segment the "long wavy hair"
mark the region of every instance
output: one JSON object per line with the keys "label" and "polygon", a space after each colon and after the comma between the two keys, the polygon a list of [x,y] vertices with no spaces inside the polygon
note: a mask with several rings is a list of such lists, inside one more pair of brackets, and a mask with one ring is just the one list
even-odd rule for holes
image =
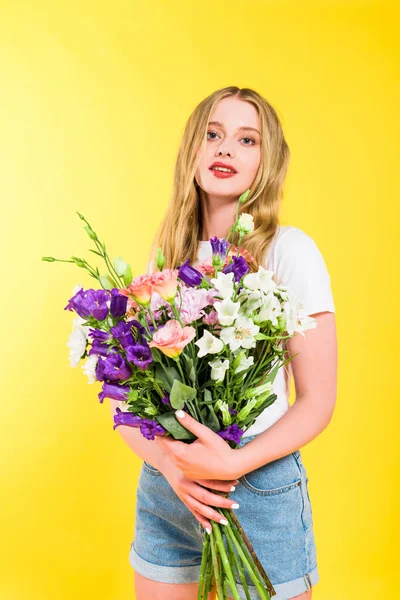
{"label": "long wavy hair", "polygon": [[[264,259],[279,224],[279,216],[284,184],[290,158],[290,152],[276,111],[266,99],[252,89],[230,86],[215,91],[198,104],[186,122],[175,165],[172,193],[168,207],[151,245],[148,260],[148,272],[154,271],[156,249],[160,246],[165,257],[165,267],[176,268],[188,258],[192,265],[196,260],[198,245],[202,232],[203,219],[201,206],[205,199],[206,194],[194,180],[200,158],[199,148],[203,149],[207,141],[208,122],[214,109],[223,98],[230,96],[252,103],[258,112],[260,123],[261,145],[261,155],[259,167],[246,202],[239,207],[239,215],[243,212],[252,214],[254,221],[254,230],[245,236],[240,245],[254,257],[254,263],[249,264],[251,271],[256,271]],[[228,238],[234,244],[238,244],[239,236],[237,231]],[[226,230],[226,234],[233,223],[229,223]]]}

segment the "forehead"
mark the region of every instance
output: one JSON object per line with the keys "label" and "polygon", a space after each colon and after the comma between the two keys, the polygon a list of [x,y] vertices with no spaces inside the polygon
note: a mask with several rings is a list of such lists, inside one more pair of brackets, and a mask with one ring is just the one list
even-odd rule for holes
{"label": "forehead", "polygon": [[234,131],[241,129],[251,128],[260,131],[260,122],[258,113],[256,107],[249,102],[232,97],[228,97],[221,100],[210,115],[209,124],[224,128],[228,131]]}

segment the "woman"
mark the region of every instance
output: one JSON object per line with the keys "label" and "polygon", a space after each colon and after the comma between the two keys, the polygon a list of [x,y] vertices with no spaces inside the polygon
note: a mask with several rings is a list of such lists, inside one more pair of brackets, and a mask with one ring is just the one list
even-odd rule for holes
{"label": "woman", "polygon": [[[234,220],[238,197],[249,188],[249,197],[239,211],[253,214],[255,229],[244,238],[243,246],[254,258],[253,269],[260,264],[274,271],[277,282],[288,286],[299,297],[307,314],[316,318],[317,326],[303,335],[296,334],[287,342],[288,355],[296,355],[289,364],[289,369],[280,369],[274,383],[277,400],[263,412],[243,437],[239,448],[231,449],[221,437],[186,415],[183,423],[200,439],[187,447],[184,459],[176,449],[179,442],[169,439],[145,440],[136,428],[118,427],[125,440],[144,461],[139,480],[134,538],[129,557],[135,572],[136,599],[196,600],[204,531],[221,516],[212,506],[232,507],[239,503],[238,517],[276,591],[275,600],[310,600],[313,586],[319,579],[308,480],[299,449],[317,436],[330,422],[335,405],[337,356],[334,308],[329,275],[323,258],[313,239],[298,227],[280,225],[278,216],[289,159],[289,152],[277,114],[268,102],[253,90],[228,87],[215,92],[198,105],[186,124],[176,164],[173,197],[152,248],[162,246],[167,267],[176,267],[188,258],[193,265],[211,256],[210,237],[225,237]],[[294,376],[296,399],[291,407],[288,402],[290,374]],[[228,491],[235,482],[237,486],[226,499],[203,488]],[[250,578],[251,598],[258,598]],[[245,598],[242,586],[238,585],[241,597]],[[113,415],[116,402],[111,401]],[[209,598],[215,598],[215,588]]]}

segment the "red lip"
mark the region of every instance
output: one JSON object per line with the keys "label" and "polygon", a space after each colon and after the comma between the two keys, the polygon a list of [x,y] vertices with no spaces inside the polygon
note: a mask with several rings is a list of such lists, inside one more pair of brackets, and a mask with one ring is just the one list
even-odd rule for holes
{"label": "red lip", "polygon": [[237,170],[231,165],[225,163],[219,162],[215,162],[208,168],[211,169],[212,169],[212,167],[216,166],[220,167],[229,168],[233,170],[233,172],[237,173]]}

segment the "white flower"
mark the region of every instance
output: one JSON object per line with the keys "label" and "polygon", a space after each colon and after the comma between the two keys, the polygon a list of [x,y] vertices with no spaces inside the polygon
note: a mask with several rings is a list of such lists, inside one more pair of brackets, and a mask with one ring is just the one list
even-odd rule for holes
{"label": "white flower", "polygon": [[224,426],[229,426],[232,422],[232,418],[229,410],[229,406],[227,402],[221,400],[217,400],[214,407],[216,411],[219,410],[222,414],[222,418]]}
{"label": "white flower", "polygon": [[222,382],[225,377],[226,370],[229,369],[229,364],[230,364],[228,359],[223,360],[219,357],[208,363],[211,368],[211,379],[215,380],[218,382]]}
{"label": "white flower", "polygon": [[82,326],[82,323],[87,321],[78,315],[73,321],[73,329],[69,337],[69,339],[66,345],[70,348],[69,356],[70,366],[75,367],[78,365],[81,358],[85,351],[86,347],[87,337],[89,328]]}
{"label": "white flower", "polygon": [[278,318],[283,312],[279,299],[274,293],[270,292],[264,296],[264,302],[260,311],[257,317],[257,322],[262,323],[266,321],[270,321],[274,327],[278,325]]}
{"label": "white flower", "polygon": [[218,322],[222,325],[230,325],[234,322],[238,315],[238,312],[240,308],[240,302],[234,302],[229,298],[227,298],[222,301],[216,301],[214,304],[214,308],[218,314]]}
{"label": "white flower", "polygon": [[236,226],[236,230],[245,234],[250,232],[254,230],[254,220],[252,215],[247,213],[242,213],[239,218]]}
{"label": "white flower", "polygon": [[277,286],[273,279],[274,271],[266,269],[260,265],[257,272],[253,273],[249,273],[244,276],[243,281],[243,285],[248,288],[254,290],[260,290],[267,293],[271,290],[275,289]]}
{"label": "white flower", "polygon": [[250,348],[255,347],[256,341],[253,336],[260,331],[260,327],[253,322],[250,318],[243,316],[239,316],[236,320],[234,326],[223,328],[220,332],[220,337],[224,343],[229,344],[231,351],[235,351],[240,346],[244,348]]}
{"label": "white flower", "polygon": [[90,384],[95,382],[96,380],[95,372],[99,356],[96,354],[93,354],[89,355],[86,361],[82,366],[83,372],[87,375],[89,379],[88,383]]}
{"label": "white flower", "polygon": [[204,330],[202,337],[194,343],[199,347],[199,351],[197,355],[199,358],[204,356],[207,354],[216,354],[222,350],[224,346],[223,342],[218,338],[212,335],[208,330]]}
{"label": "white flower", "polygon": [[234,289],[234,276],[233,272],[227,273],[218,272],[218,273],[216,278],[211,278],[212,283],[218,292],[217,296],[221,296],[223,299],[232,297]]}
{"label": "white flower", "polygon": [[288,299],[283,305],[283,309],[286,320],[286,330],[290,336],[296,332],[300,333],[304,338],[304,331],[308,329],[317,328],[317,323],[315,318],[306,315],[303,305],[297,296],[289,292],[288,295]]}
{"label": "white flower", "polygon": [[250,357],[243,356],[239,365],[235,370],[235,373],[237,373],[248,368],[249,367],[254,364],[254,356],[248,356]]}
{"label": "white flower", "polygon": [[256,290],[247,294],[247,300],[245,304],[245,310],[241,314],[245,314],[248,312],[253,312],[263,304],[264,300],[264,295],[260,290]]}

